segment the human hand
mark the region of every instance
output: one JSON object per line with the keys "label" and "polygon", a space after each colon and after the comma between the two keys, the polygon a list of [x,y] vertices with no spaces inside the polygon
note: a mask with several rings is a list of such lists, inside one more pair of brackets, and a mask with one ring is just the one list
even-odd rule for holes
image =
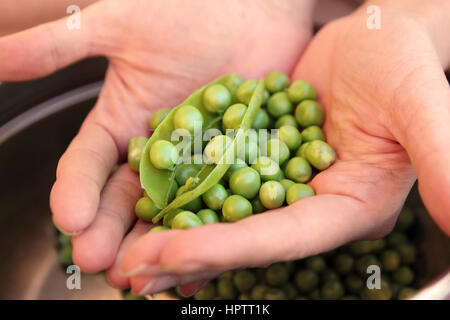
{"label": "human hand", "polygon": [[326,26],[314,39],[297,66],[292,78],[308,80],[317,88],[326,111],[325,131],[329,142],[337,151],[338,159],[334,165],[316,176],[311,183],[318,195],[298,202],[288,207],[253,216],[233,224],[218,224],[182,231],[170,231],[142,236],[129,247],[123,257],[122,266],[130,277],[135,292],[148,293],[162,290],[180,283],[211,277],[225,270],[247,266],[260,266],[283,260],[292,260],[329,250],[354,240],[380,238],[391,230],[407,195],[418,175],[421,194],[428,209],[443,230],[450,234],[450,208],[449,193],[450,185],[449,116],[450,92],[443,71],[450,57],[435,41],[438,37],[424,20],[416,19],[415,13],[402,11],[386,6],[382,8],[382,30],[370,30],[366,28],[367,14],[362,10]]}

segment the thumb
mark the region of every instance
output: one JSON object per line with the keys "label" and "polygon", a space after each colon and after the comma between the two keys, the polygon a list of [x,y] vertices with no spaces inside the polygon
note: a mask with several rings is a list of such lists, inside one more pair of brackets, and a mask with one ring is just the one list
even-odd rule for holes
{"label": "thumb", "polygon": [[400,122],[398,137],[399,142],[405,147],[418,176],[419,190],[425,205],[435,221],[450,236],[450,88],[441,66],[437,62],[433,65],[428,62],[426,66],[419,69],[420,71],[412,73],[408,79],[399,89],[394,104],[396,108],[396,121]]}
{"label": "thumb", "polygon": [[[95,44],[103,42],[102,36],[95,24],[95,14],[98,10],[98,6],[95,4],[80,12],[78,16],[68,16],[59,20],[43,24],[33,28],[1,38],[0,43],[0,81],[13,81],[26,80],[44,76],[53,72],[78,60],[91,56],[101,54],[103,50]],[[80,29],[71,29],[67,19],[75,19],[80,18]]]}

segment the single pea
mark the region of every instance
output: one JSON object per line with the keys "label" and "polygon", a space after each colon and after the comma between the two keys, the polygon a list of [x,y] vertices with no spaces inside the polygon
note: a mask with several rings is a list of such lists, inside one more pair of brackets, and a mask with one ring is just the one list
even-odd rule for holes
{"label": "single pea", "polygon": [[321,297],[324,299],[331,300],[335,300],[339,299],[344,295],[345,291],[344,287],[342,285],[339,281],[333,280],[335,281],[329,281],[325,282],[321,289]]}
{"label": "single pea", "polygon": [[298,124],[294,116],[290,114],[286,114],[278,118],[275,123],[275,128],[278,129],[283,126],[285,125],[289,125],[294,127],[298,129]]}
{"label": "single pea", "polygon": [[277,263],[270,266],[266,269],[265,275],[265,279],[268,285],[276,287],[279,287],[283,285],[288,281],[289,277],[289,273],[285,265],[281,263]]}
{"label": "single pea", "polygon": [[266,292],[265,296],[265,300],[286,300],[287,298],[284,292],[280,289],[273,288],[269,288]]}
{"label": "single pea", "polygon": [[278,129],[278,133],[279,139],[285,142],[288,147],[290,151],[294,151],[298,149],[300,146],[302,142],[302,138],[301,134],[298,129],[292,126],[288,125],[284,125]]}
{"label": "single pea", "polygon": [[260,176],[263,181],[275,180],[277,179],[279,175],[279,171],[281,170],[279,166],[275,161],[268,157],[261,156],[250,166],[259,173]]}
{"label": "single pea", "polygon": [[306,143],[302,143],[302,145],[297,149],[296,156],[299,157],[306,159],[306,150],[310,144],[310,142],[304,142]]}
{"label": "single pea", "polygon": [[232,163],[224,175],[224,179],[227,181],[228,181],[232,174],[234,172],[239,169],[247,166],[246,162],[244,160],[237,158],[233,164]]}
{"label": "single pea", "polygon": [[201,219],[194,213],[190,211],[182,211],[173,218],[172,225],[172,229],[187,229],[203,225],[203,223]]}
{"label": "single pea", "polygon": [[172,222],[175,216],[184,210],[177,208],[179,209],[175,209],[164,215],[163,220],[163,225],[169,228],[171,228]]}
{"label": "single pea", "polygon": [[361,241],[357,241],[350,244],[347,247],[352,254],[358,256],[370,253],[374,250],[372,241],[363,240]]}
{"label": "single pea", "polygon": [[227,80],[226,79],[225,85],[229,91],[231,95],[232,104],[237,102],[236,94],[237,90],[239,87],[244,81],[241,76],[240,76],[237,74],[230,74],[230,75]]}
{"label": "single pea", "polygon": [[258,284],[253,287],[253,288],[250,295],[252,300],[263,300],[265,297],[266,293],[269,288],[266,285],[262,284]]}
{"label": "single pea", "polygon": [[309,185],[297,183],[289,187],[286,193],[286,201],[289,205],[299,200],[315,195],[313,188],[309,186]]}
{"label": "single pea", "polygon": [[387,250],[382,253],[381,256],[381,261],[383,270],[388,271],[393,271],[397,269],[400,265],[401,259],[400,255],[397,251],[390,249],[392,250]]}
{"label": "single pea", "polygon": [[295,184],[295,182],[289,179],[282,179],[280,182],[283,186],[285,190],[286,193],[288,189],[288,188],[293,185]]}
{"label": "single pea", "polygon": [[232,97],[228,89],[224,85],[218,84],[214,84],[206,89],[203,96],[203,103],[205,107],[209,112],[213,113],[217,113],[221,114],[230,106]]}
{"label": "single pea", "polygon": [[298,103],[304,100],[309,99],[313,100],[317,98],[317,93],[314,87],[310,85],[310,84],[306,82],[301,80],[298,80],[293,82],[290,86],[287,91],[288,96],[292,103]]}
{"label": "single pea", "polygon": [[235,286],[239,292],[244,293],[248,292],[253,288],[256,283],[256,278],[254,274],[248,270],[244,269],[235,272],[233,279],[233,282]]}
{"label": "single pea", "polygon": [[170,142],[165,140],[159,140],[154,142],[150,149],[150,160],[153,166],[158,169],[174,170],[177,162],[178,156],[176,147]]}
{"label": "single pea", "polygon": [[399,246],[401,244],[409,242],[406,236],[406,235],[398,231],[394,231],[390,234],[388,235],[387,240],[388,245],[395,248]]}
{"label": "single pea", "polygon": [[415,262],[416,260],[416,248],[412,245],[409,243],[401,243],[397,245],[397,250],[401,258],[401,261],[406,264],[411,264]]}
{"label": "single pea", "polygon": [[150,118],[149,121],[149,126],[150,130],[155,130],[162,121],[167,117],[170,112],[170,109],[168,108],[161,108],[153,113]]}
{"label": "single pea", "polygon": [[70,244],[69,246],[65,246],[60,249],[58,253],[59,257],[60,263],[64,265],[64,266],[71,265],[73,264],[72,253],[72,247]]}
{"label": "single pea", "polygon": [[288,300],[291,300],[298,296],[298,291],[294,284],[290,283],[285,283],[287,284],[283,285],[282,289],[286,296]]}
{"label": "single pea", "polygon": [[268,209],[273,209],[278,208],[282,206],[285,200],[285,192],[284,188],[282,184],[276,181],[266,181],[261,187],[259,191],[259,197],[264,207]]}
{"label": "single pea", "polygon": [[253,121],[252,128],[256,129],[257,130],[261,129],[265,129],[269,128],[270,124],[270,119],[269,115],[265,109],[259,109],[256,114]]}
{"label": "single pea", "polygon": [[240,195],[248,199],[253,199],[258,193],[259,189],[261,185],[261,180],[260,176],[256,170],[252,168],[248,167],[244,167],[239,169],[232,173],[229,180],[229,185],[232,192],[234,194]]}
{"label": "single pea", "polygon": [[285,73],[278,71],[271,71],[266,77],[264,81],[265,88],[271,93],[275,93],[283,90],[288,87],[289,87],[290,83],[290,81],[288,77]]}
{"label": "single pea", "polygon": [[319,140],[326,141],[325,136],[321,128],[317,126],[311,126],[306,128],[301,132],[302,138],[303,143],[312,141],[317,140]]}
{"label": "single pea", "polygon": [[381,288],[379,289],[373,288],[375,289],[370,289],[367,287],[364,288],[361,293],[361,298],[365,300],[388,300],[392,298],[392,291],[390,287],[390,284],[385,279],[381,279],[380,284],[381,282]]}
{"label": "single pea", "polygon": [[327,282],[328,281],[338,281],[340,280],[340,276],[339,275],[336,271],[332,269],[326,268],[321,273],[321,279],[323,283]]}
{"label": "single pea", "polygon": [[345,282],[346,289],[351,293],[355,294],[359,293],[364,286],[364,283],[362,279],[359,275],[353,274],[351,274],[346,277],[344,282]]}
{"label": "single pea", "polygon": [[286,167],[285,168],[285,175],[290,179],[296,182],[303,183],[309,181],[312,175],[312,169],[309,163],[304,158],[298,157],[292,157],[288,162]]}
{"label": "single pea", "polygon": [[229,195],[224,186],[220,184],[216,184],[213,186],[207,191],[202,195],[203,202],[211,209],[213,210],[217,210],[221,209],[225,200]]}
{"label": "single pea", "polygon": [[284,92],[277,92],[270,97],[267,104],[267,109],[268,111],[273,117],[278,118],[284,115],[290,114],[293,110],[293,106],[286,93]]}
{"label": "single pea", "polygon": [[310,257],[305,260],[305,263],[308,268],[315,271],[319,273],[325,270],[326,268],[326,263],[324,258],[320,256],[312,256],[314,257]]}
{"label": "single pea", "polygon": [[353,271],[354,264],[354,260],[352,256],[348,254],[344,253],[341,253],[336,256],[334,261],[335,269],[341,274],[348,274]]}
{"label": "single pea", "polygon": [[373,240],[371,242],[371,246],[372,244],[373,251],[377,252],[383,250],[385,248],[386,244],[386,240],[382,238],[381,239]]}
{"label": "single pea", "polygon": [[304,100],[299,104],[295,110],[295,117],[298,123],[304,128],[315,125],[318,126],[322,126],[325,117],[325,113],[323,108],[318,102],[311,100]]}
{"label": "single pea", "polygon": [[290,152],[288,147],[285,142],[279,139],[272,138],[264,142],[261,146],[261,150],[262,154],[266,153],[268,157],[269,157],[273,160],[280,165],[282,165],[290,156]]}
{"label": "single pea", "polygon": [[228,280],[232,280],[233,276],[233,271],[227,271],[223,273],[217,278],[219,280],[224,279]]}
{"label": "single pea", "polygon": [[408,285],[412,283],[414,279],[414,273],[410,268],[406,266],[402,266],[394,272],[393,277],[393,279],[402,285]]}
{"label": "single pea", "polygon": [[239,195],[232,195],[226,199],[223,206],[222,211],[224,218],[227,222],[234,222],[240,220],[253,214],[252,204],[245,198]]}
{"label": "single pea", "polygon": [[231,279],[227,279],[221,278],[217,283],[217,291],[218,295],[221,299],[228,300],[232,300],[236,298],[236,290],[233,284]]}
{"label": "single pea", "polygon": [[153,233],[158,232],[170,230],[170,228],[166,226],[156,226],[152,228],[149,231],[149,233]]}
{"label": "single pea", "polygon": [[399,231],[405,231],[411,227],[413,225],[415,218],[414,214],[411,209],[407,208],[409,207],[404,207],[401,211],[398,217],[395,228]]}
{"label": "single pea", "polygon": [[380,262],[375,255],[369,254],[368,254],[359,258],[356,262],[355,266],[360,275],[364,276],[367,275],[368,267],[374,265],[380,267],[381,267],[381,263]]}
{"label": "single pea", "polygon": [[244,117],[247,110],[247,106],[243,104],[239,103],[235,104],[234,104],[227,109],[224,114],[223,117],[222,121],[225,128],[226,129],[230,129],[235,130],[239,129],[242,121]]}
{"label": "single pea", "polygon": [[295,275],[295,282],[297,287],[300,291],[301,292],[306,293],[310,292],[316,288],[318,286],[319,282],[319,278],[316,272],[312,270],[307,269],[297,272]]}
{"label": "single pea", "polygon": [[248,80],[241,84],[237,90],[236,95],[238,101],[246,105],[248,105],[249,104],[254,91],[256,89],[257,85],[257,81],[253,79],[249,80]]}
{"label": "single pea", "polygon": [[329,166],[333,164],[336,158],[336,154],[334,150],[325,142],[320,140],[311,141],[309,145],[305,151],[306,158],[310,164],[319,170],[326,170]]}
{"label": "single pea", "polygon": [[159,210],[151,199],[147,197],[141,197],[137,202],[135,206],[135,212],[137,217],[145,221],[149,221],[149,222],[161,211]]}
{"label": "single pea", "polygon": [[129,142],[128,151],[128,163],[132,170],[139,172],[139,167],[141,158],[147,142],[149,138],[143,137],[133,137],[135,138],[130,138]]}
{"label": "single pea", "polygon": [[203,116],[199,110],[195,107],[191,105],[184,105],[175,112],[173,121],[175,129],[186,129],[191,136],[194,134],[194,127],[199,127],[200,128],[203,124]]}
{"label": "single pea", "polygon": [[258,214],[256,213],[260,213],[266,211],[266,209],[263,205],[259,197],[260,196],[256,196],[251,202],[253,210],[253,213]]}
{"label": "single pea", "polygon": [[203,224],[208,224],[217,223],[219,222],[219,218],[216,212],[210,209],[203,209],[197,212],[197,216],[202,220]]}
{"label": "single pea", "polygon": [[398,299],[401,300],[405,300],[409,299],[415,295],[416,294],[416,290],[413,288],[407,287],[405,287],[401,289],[398,294]]}
{"label": "single pea", "polygon": [[194,295],[194,299],[197,300],[213,300],[216,296],[216,289],[214,285],[210,282],[207,284],[195,294]]}
{"label": "single pea", "polygon": [[182,164],[177,167],[177,168],[175,172],[175,178],[177,183],[181,186],[186,184],[187,179],[191,177],[195,177],[199,171],[200,170],[197,165],[193,164]]}
{"label": "single pea", "polygon": [[211,139],[205,148],[204,152],[207,163],[212,163],[216,164],[223,163],[227,163],[227,159],[224,157],[226,149],[231,145],[233,140],[229,136],[225,135],[218,135]]}
{"label": "single pea", "polygon": [[[203,208],[204,206],[201,195],[198,197],[192,200],[186,204],[182,206],[183,209],[187,211],[197,212]],[[176,198],[182,194],[186,191],[186,185],[182,186],[177,190]],[[188,181],[193,178],[189,178]]]}

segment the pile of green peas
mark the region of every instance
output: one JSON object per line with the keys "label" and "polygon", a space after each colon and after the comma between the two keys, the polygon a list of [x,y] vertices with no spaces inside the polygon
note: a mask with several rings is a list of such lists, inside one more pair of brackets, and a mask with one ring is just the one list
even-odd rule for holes
{"label": "pile of green peas", "polygon": [[[304,81],[298,80],[291,83],[287,75],[279,71],[272,71],[264,78],[264,102],[252,120],[252,128],[256,130],[266,130],[270,133],[264,136],[246,135],[242,153],[237,152],[233,162],[218,183],[212,186],[200,196],[179,208],[165,214],[161,225],[152,228],[150,232],[162,231],[170,229],[186,229],[212,223],[223,222],[235,222],[255,214],[278,208],[315,195],[313,188],[307,184],[316,174],[332,165],[336,158],[336,152],[326,143],[325,135],[321,128],[324,122],[325,114],[323,107],[316,101],[317,93],[313,86]],[[212,84],[203,93],[203,105],[208,113],[218,115],[220,122],[216,127],[223,133],[212,138],[202,149],[204,163],[180,163],[176,143],[162,139],[153,143],[149,149],[148,159],[154,168],[174,172],[174,180],[168,196],[170,202],[191,188],[204,164],[219,164],[225,152],[234,140],[226,132],[239,129],[248,109],[249,104],[258,83],[255,79],[245,81],[237,74],[230,78],[230,84]],[[206,118],[199,109],[191,105],[182,105],[174,110],[171,127],[184,130],[193,136],[195,125],[202,125]],[[163,208],[158,208],[148,194],[144,193],[143,197],[136,203],[135,212],[137,217],[145,221],[151,221]],[[131,168],[138,172],[141,156],[147,142],[147,137],[137,137],[130,140],[128,161]],[[170,114],[170,109],[160,109],[153,114],[149,121],[150,130],[155,130]],[[277,133],[270,129],[278,129]]]}

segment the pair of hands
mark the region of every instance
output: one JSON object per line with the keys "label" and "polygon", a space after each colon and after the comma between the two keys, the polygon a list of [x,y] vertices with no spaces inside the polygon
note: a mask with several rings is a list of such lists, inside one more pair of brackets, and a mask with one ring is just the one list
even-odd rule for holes
{"label": "pair of hands", "polygon": [[[81,30],[68,31],[64,19],[0,39],[0,81],[10,81],[40,77],[87,56],[106,55],[110,62],[104,86],[98,101],[60,161],[50,200],[55,224],[64,232],[72,234],[74,261],[86,272],[95,272],[106,269],[108,280],[116,287],[131,287],[136,294],[157,292],[176,285],[186,294],[192,294],[208,280],[226,270],[246,266],[262,266],[276,261],[296,259],[331,249],[357,239],[376,239],[389,232],[408,193],[418,175],[421,194],[428,209],[443,230],[450,234],[450,149],[450,90],[443,71],[450,57],[437,43],[432,28],[422,20],[414,19],[414,14],[383,7],[382,30],[370,30],[366,27],[367,15],[363,9],[324,27],[310,43],[312,1],[263,1],[208,1],[208,4],[175,0],[162,2],[138,0],[122,1],[110,0],[96,3],[82,11]],[[142,193],[138,177],[125,163],[110,177],[113,166],[125,159],[129,136],[148,135],[147,118],[158,108],[177,105],[193,90],[223,74],[234,71],[245,77],[259,78],[274,69],[293,74],[291,78],[307,80],[317,88],[327,116],[324,128],[329,142],[337,150],[338,160],[332,167],[315,177],[311,183],[318,195],[284,208],[251,217],[234,224],[215,224],[189,230],[147,234],[150,224],[139,221],[135,224],[134,205]]]}

